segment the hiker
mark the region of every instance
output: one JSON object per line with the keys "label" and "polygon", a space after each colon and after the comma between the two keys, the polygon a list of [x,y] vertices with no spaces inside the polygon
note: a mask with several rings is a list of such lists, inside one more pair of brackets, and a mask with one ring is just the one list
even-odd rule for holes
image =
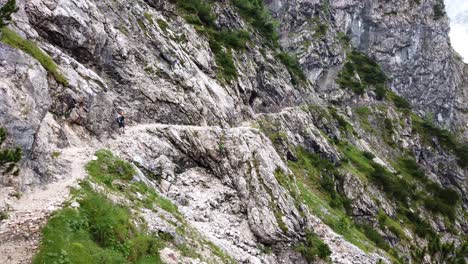
{"label": "hiker", "polygon": [[124,113],[125,112],[121,111],[120,110],[119,115],[116,120],[119,126],[119,130],[120,134],[124,134],[125,132],[125,118]]}

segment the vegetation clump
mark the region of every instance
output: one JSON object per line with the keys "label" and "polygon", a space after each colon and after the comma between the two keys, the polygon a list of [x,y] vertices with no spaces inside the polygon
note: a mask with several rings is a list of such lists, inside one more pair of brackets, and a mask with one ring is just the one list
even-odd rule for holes
{"label": "vegetation clump", "polygon": [[167,33],[167,28],[168,30],[169,26],[167,22],[161,19],[157,19],[157,23],[160,29],[165,33]]}
{"label": "vegetation clump", "polygon": [[411,110],[411,105],[407,100],[400,96],[395,93],[396,92],[391,91],[387,91],[387,98],[390,102],[391,100],[397,108],[403,111],[406,111]]}
{"label": "vegetation clump", "polygon": [[315,30],[314,37],[319,39],[325,36],[327,32],[328,28],[327,24],[322,23],[318,23],[316,26]]}
{"label": "vegetation clump", "polygon": [[338,76],[337,82],[341,87],[350,89],[358,94],[363,94],[366,88],[373,87],[377,95],[380,99],[384,98],[386,94],[385,83],[387,79],[380,67],[376,62],[365,55],[356,51],[351,51],[348,55],[347,60]]}
{"label": "vegetation clump", "polygon": [[30,55],[40,62],[43,67],[55,78],[57,82],[65,86],[68,86],[68,81],[64,75],[59,71],[58,67],[55,63],[52,58],[42,51],[34,42],[24,39],[14,31],[6,27],[1,29],[1,36],[0,41],[13,47],[21,50]]}
{"label": "vegetation clump", "polygon": [[[384,192],[390,197],[394,199],[404,207],[408,208],[412,203],[420,201],[426,208],[433,212],[442,214],[452,221],[455,221],[456,210],[456,206],[460,203],[461,199],[460,195],[455,191],[449,188],[445,188],[428,179],[418,164],[413,160],[409,158],[401,158],[398,163],[400,171],[405,177],[391,172],[383,166],[375,162],[367,155],[349,144],[341,143],[340,147],[348,160],[377,185],[381,187]],[[426,190],[426,192],[416,192],[418,184]]]}
{"label": "vegetation clump", "polygon": [[34,42],[24,39],[14,31],[6,27],[11,22],[12,18],[12,14],[18,11],[16,4],[16,0],[8,0],[0,9],[0,41],[13,47],[21,50],[30,55],[40,62],[43,67],[51,74],[52,74],[58,83],[68,86],[68,81],[59,71],[57,66],[53,60],[38,47]]}
{"label": "vegetation clump", "polygon": [[0,222],[6,219],[8,219],[8,217],[9,217],[7,212],[3,210],[0,210]]}
{"label": "vegetation clump", "polygon": [[288,53],[284,52],[277,54],[278,59],[285,65],[291,77],[291,82],[294,86],[302,82],[305,82],[307,78],[306,77],[302,69],[297,60],[298,59],[294,57]]}
{"label": "vegetation clump", "polygon": [[412,117],[412,124],[413,132],[418,133],[421,137],[423,143],[430,145],[434,145],[434,138],[438,144],[445,149],[452,152],[457,157],[457,161],[459,165],[463,168],[468,168],[468,144],[466,143],[458,142],[454,134],[447,130],[437,127],[431,120],[427,119],[423,119],[413,114]]}
{"label": "vegetation clump", "polygon": [[370,109],[367,107],[359,107],[355,109],[355,114],[357,115],[359,122],[361,126],[365,131],[370,133],[375,132],[369,120],[371,113]]}
{"label": "vegetation clump", "polygon": [[332,253],[328,245],[323,242],[316,234],[309,230],[306,233],[305,241],[296,246],[295,250],[301,254],[310,264],[317,260],[317,258],[324,260],[327,260]]}
{"label": "vegetation clump", "polygon": [[42,231],[43,238],[38,252],[33,260],[33,264],[60,263],[162,263],[158,251],[164,247],[165,241],[160,238],[146,235],[135,226],[129,210],[113,203],[104,196],[92,190],[89,185],[84,185],[80,192],[78,201],[80,205],[79,209],[67,208],[61,209],[53,215]]}
{"label": "vegetation clump", "polygon": [[338,123],[339,129],[343,132],[347,132],[355,134],[355,132],[352,125],[347,121],[338,113],[337,109],[332,106],[331,106],[327,109],[329,109],[329,112],[333,119],[335,119]]}
{"label": "vegetation clump", "polygon": [[124,161],[113,155],[111,151],[103,149],[96,152],[97,159],[91,161],[86,165],[86,169],[91,178],[95,180],[104,184],[109,187],[112,185],[112,181],[116,179],[127,180],[127,181],[132,179],[135,173],[135,171],[131,164]]}
{"label": "vegetation clump", "polygon": [[321,157],[317,154],[309,152],[302,148],[296,150],[297,161],[289,161],[289,168],[293,171],[299,189],[299,193],[292,192],[292,196],[305,204],[311,209],[313,213],[319,217],[336,232],[344,236],[345,239],[366,251],[373,249],[371,242],[357,226],[353,224],[352,220],[346,213],[351,213],[350,202],[337,188],[337,181],[343,181],[342,177],[338,170],[339,167],[327,159]]}
{"label": "vegetation clump", "polygon": [[445,5],[443,1],[439,1],[439,2],[433,5],[433,11],[434,19],[437,20],[438,20],[444,17],[446,13],[445,12]]}
{"label": "vegetation clump", "polygon": [[213,13],[211,3],[203,0],[175,0],[178,7],[183,10],[188,14],[185,18],[189,23],[200,25],[205,25],[211,27],[215,25],[215,21],[216,17]]}
{"label": "vegetation clump", "polygon": [[[80,206],[74,208],[66,206],[54,214],[42,231],[43,238],[38,252],[33,260],[33,264],[62,263],[163,263],[159,255],[159,251],[171,243],[173,239],[171,235],[163,233],[149,235],[146,231],[146,225],[126,207],[112,202],[96,185],[100,186],[118,196],[124,195],[136,207],[144,206],[153,209],[153,204],[170,213],[178,220],[183,222],[177,207],[168,200],[159,195],[155,191],[144,184],[130,182],[135,172],[132,165],[116,157],[109,150],[101,150],[96,153],[97,159],[89,162],[86,168],[89,174],[90,178],[80,184],[82,188],[73,190],[72,194]],[[119,185],[111,184],[115,180],[122,181]],[[143,197],[136,197],[135,192]]]}
{"label": "vegetation clump", "polygon": [[17,168],[17,163],[21,160],[22,156],[22,152],[21,148],[18,147],[11,149],[8,148],[6,149],[1,148],[5,141],[7,137],[7,133],[6,129],[2,128],[0,128],[0,169],[1,175],[9,174],[18,175],[19,173],[19,168]]}
{"label": "vegetation clump", "polygon": [[18,9],[16,5],[16,0],[8,0],[0,9],[0,28],[2,28],[6,26],[11,22],[12,18],[12,14],[18,11]]}
{"label": "vegetation clump", "polygon": [[390,250],[390,246],[389,245],[385,240],[375,229],[375,228],[368,224],[359,224],[358,226],[360,230],[362,230],[366,237],[375,243],[377,247],[378,247],[386,251],[388,251]]}
{"label": "vegetation clump", "polygon": [[274,123],[267,119],[262,119],[257,122],[259,128],[271,141],[274,145],[278,147],[279,146],[286,142],[288,138],[287,134],[276,127]]}
{"label": "vegetation clump", "polygon": [[241,14],[247,21],[251,23],[254,28],[263,35],[269,45],[273,47],[278,47],[278,41],[279,37],[277,31],[277,23],[272,17],[269,11],[265,6],[262,0],[232,0],[232,2],[239,10]]}
{"label": "vegetation clump", "polygon": [[[237,71],[232,54],[232,49],[240,50],[245,48],[247,42],[250,38],[250,34],[246,31],[242,30],[223,30],[217,27],[215,23],[216,17],[212,9],[212,2],[201,0],[175,0],[178,7],[186,14],[185,17],[186,21],[194,25],[198,31],[206,35],[209,41],[210,47],[215,57],[218,68],[218,76],[225,81],[229,82],[237,77]],[[165,26],[160,26],[163,31],[164,31]]]}
{"label": "vegetation clump", "polygon": [[382,228],[386,228],[390,230],[394,235],[400,239],[407,239],[407,237],[402,228],[401,225],[391,218],[387,216],[388,215],[382,211],[384,210],[380,210],[377,217],[379,223]]}

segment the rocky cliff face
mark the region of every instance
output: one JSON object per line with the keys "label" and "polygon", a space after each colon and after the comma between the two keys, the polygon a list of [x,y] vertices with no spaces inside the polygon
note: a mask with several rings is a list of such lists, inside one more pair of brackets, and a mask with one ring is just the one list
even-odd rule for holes
{"label": "rocky cliff face", "polygon": [[322,89],[337,92],[335,82],[337,71],[345,59],[344,49],[348,43],[343,43],[343,34],[348,36],[350,43],[354,48],[371,56],[382,66],[389,79],[389,87],[410,101],[415,109],[423,115],[431,115],[440,124],[465,133],[466,129],[466,88],[465,65],[452,49],[448,35],[449,23],[443,9],[443,1],[405,1],[269,1],[272,11],[281,22],[282,42],[283,46],[297,54],[303,67],[311,80],[317,82]]}
{"label": "rocky cliff face", "polygon": [[[15,263],[29,263],[33,254],[46,251],[45,241],[38,251],[39,230],[29,226],[42,226],[51,212],[59,208],[80,207],[74,196],[67,198],[67,187],[90,174],[91,186],[115,203],[130,208],[135,215],[141,215],[151,236],[173,238],[160,252],[162,260],[169,263],[305,263],[329,259],[335,263],[347,263],[465,261],[468,224],[466,218],[467,169],[466,148],[467,69],[450,48],[447,19],[439,0],[371,1],[264,1],[223,1],[212,2],[194,1],[196,8],[184,1],[59,0],[32,0],[20,2],[14,25],[2,30],[0,46],[0,125],[9,132],[3,148],[21,147],[23,155],[20,174],[3,173],[0,183],[2,190],[0,210],[10,217],[0,222],[0,261]],[[98,159],[92,154],[104,147],[135,166],[134,181],[144,182],[152,191],[133,190],[133,183],[116,180],[104,183],[84,169],[86,162]],[[338,83],[354,49],[359,52],[363,65],[353,65],[353,80],[369,85],[358,95]],[[177,214],[153,200],[148,210],[139,201],[155,195],[170,199],[178,208]],[[126,134],[118,135],[114,118],[119,110],[125,111],[129,127]],[[325,242],[331,251],[331,255],[317,253],[317,240]],[[367,83],[368,72],[386,78]],[[268,21],[270,12],[278,21],[278,29]],[[384,98],[379,98],[377,86],[387,92]],[[279,46],[274,35],[274,29],[279,31]],[[457,136],[433,123],[450,128]],[[404,98],[411,103],[414,113],[404,102]],[[432,115],[434,122],[420,118]],[[27,225],[29,232],[17,232]]]}

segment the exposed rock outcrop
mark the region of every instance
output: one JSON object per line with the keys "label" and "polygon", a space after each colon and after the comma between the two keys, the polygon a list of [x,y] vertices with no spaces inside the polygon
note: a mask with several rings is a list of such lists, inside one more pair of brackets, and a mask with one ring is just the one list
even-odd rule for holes
{"label": "exposed rock outcrop", "polygon": [[[12,218],[0,223],[0,236],[8,238],[0,242],[0,251],[14,262],[30,261],[33,251],[20,257],[11,253],[16,246],[30,242],[12,232],[15,223],[29,223],[20,217],[30,207],[10,206],[16,201],[23,205],[58,188],[50,201],[45,197],[37,207],[53,204],[55,210],[67,197],[66,187],[85,177],[84,165],[96,150],[107,148],[134,164],[137,171],[134,181],[142,182],[176,204],[185,220],[175,219],[179,224],[185,221],[206,240],[218,246],[238,263],[307,263],[316,252],[304,252],[304,244],[314,233],[329,246],[333,263],[371,263],[396,261],[418,263],[435,261],[438,253],[430,258],[423,250],[431,240],[428,232],[459,247],[468,228],[465,210],[468,200],[467,170],[458,145],[466,142],[468,69],[454,54],[449,43],[447,18],[436,10],[440,0],[362,1],[352,0],[264,1],[279,22],[279,47],[267,42],[245,14],[230,1],[217,1],[209,5],[214,15],[213,27],[206,29],[201,21],[194,21],[173,1],[151,0],[129,2],[124,0],[31,0],[20,2],[12,29],[22,38],[31,40],[54,61],[68,83],[60,82],[37,61],[34,55],[0,42],[0,125],[9,132],[7,146],[20,146],[24,153],[20,175],[0,176],[0,210],[11,214]],[[436,130],[440,137],[415,129],[420,118],[409,110],[396,107],[392,102],[381,100],[369,89],[358,95],[340,87],[335,81],[351,49],[356,49],[374,59],[388,76],[388,87],[409,101],[419,116],[433,115],[436,122],[462,135],[458,138],[426,122],[419,128]],[[224,56],[231,56],[236,73],[233,79],[222,78],[222,61],[214,49],[212,30],[220,34],[244,29],[249,32],[249,39],[241,49],[221,46]],[[171,216],[147,209],[139,211],[152,233],[169,233],[177,244],[184,244],[184,238],[171,223]],[[202,263],[171,248],[166,248],[159,253],[166,262]],[[294,56],[281,59],[285,51],[295,54],[308,80],[294,80]],[[117,134],[115,120],[118,109],[126,113],[127,134]],[[43,224],[51,210],[37,208],[38,225]],[[131,207],[134,201],[119,196],[113,200]],[[400,183],[405,183],[406,198],[397,197]],[[446,208],[447,197],[453,198],[453,208]],[[128,183],[113,181],[124,190]]]}

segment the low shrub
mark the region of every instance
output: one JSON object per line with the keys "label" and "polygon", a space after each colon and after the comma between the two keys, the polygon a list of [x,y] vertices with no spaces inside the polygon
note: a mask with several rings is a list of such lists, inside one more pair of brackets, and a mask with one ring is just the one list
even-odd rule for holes
{"label": "low shrub", "polygon": [[3,5],[0,9],[0,28],[7,26],[11,22],[12,18],[11,15],[19,10],[17,6],[16,5],[16,0],[8,0],[7,2],[3,4]]}
{"label": "low shrub", "polygon": [[420,166],[415,160],[413,157],[406,156],[404,157],[400,157],[398,160],[397,164],[400,171],[409,175],[414,178],[419,180],[423,182],[425,182],[428,180],[424,172]]}
{"label": "low shrub", "polygon": [[3,210],[0,210],[0,222],[6,219],[8,219],[8,217],[9,217],[7,212]]}
{"label": "low shrub", "polygon": [[262,119],[258,121],[258,123],[259,129],[268,137],[275,146],[279,147],[282,143],[287,142],[288,137],[286,133],[282,131],[273,123],[270,120],[266,119]]}
{"label": "low shrub", "polygon": [[351,89],[354,93],[359,94],[363,94],[366,88],[364,84],[360,80],[356,78],[356,72],[354,64],[348,61],[344,64],[343,68],[339,74],[338,73],[338,77],[336,81],[342,88],[347,88]]}
{"label": "low shrub", "polygon": [[277,57],[286,67],[291,77],[291,82],[293,85],[297,85],[301,82],[305,82],[307,78],[306,77],[303,71],[296,58],[289,54],[285,52],[284,52],[277,54]]}
{"label": "low shrub", "polygon": [[423,238],[430,237],[434,237],[436,234],[432,227],[416,213],[402,206],[397,207],[397,212],[400,217],[407,219],[407,221],[411,226],[414,232],[419,236]]}
{"label": "low shrub", "polygon": [[468,165],[468,144],[464,143],[458,142],[454,134],[447,130],[437,127],[432,121],[427,119],[423,119],[413,114],[412,117],[412,124],[413,132],[418,133],[421,137],[422,141],[426,144],[433,145],[433,140],[436,139],[439,144],[445,149],[454,153],[457,157],[457,162],[462,168],[466,168]]}
{"label": "low shrub", "polygon": [[21,161],[22,155],[22,148],[18,147],[12,149],[8,148],[4,149],[5,148],[1,148],[7,137],[7,133],[6,129],[2,128],[0,128],[0,171],[2,175],[7,174],[19,175],[19,168],[17,167],[17,163]]}
{"label": "low shrub", "polygon": [[407,100],[402,97],[398,95],[394,92],[392,91],[388,91],[386,95],[387,95],[387,99],[392,102],[393,102],[396,107],[401,110],[409,110],[411,109],[411,105]]}
{"label": "low shrub", "polygon": [[372,153],[367,151],[365,151],[362,153],[365,158],[369,160],[373,160],[375,157],[376,156]]}
{"label": "low shrub", "polygon": [[242,30],[230,30],[228,31],[218,31],[211,33],[213,34],[216,41],[226,47],[238,50],[245,49],[247,43],[250,39],[250,34],[248,31]]}
{"label": "low shrub", "polygon": [[394,148],[397,146],[395,142],[394,141],[393,137],[395,133],[394,130],[394,126],[393,121],[389,118],[385,118],[383,121],[382,127],[383,129],[382,133],[383,139],[388,145]]}
{"label": "low shrub", "polygon": [[178,7],[186,12],[191,15],[188,16],[187,19],[188,22],[194,24],[209,26],[211,27],[215,25],[216,16],[212,13],[212,7],[211,3],[203,0],[172,0],[175,1]]}
{"label": "low shrub", "polygon": [[342,87],[351,89],[358,94],[363,94],[367,87],[372,86],[376,91],[377,95],[381,97],[380,99],[384,98],[386,92],[385,83],[387,79],[380,67],[375,61],[363,54],[356,51],[350,52],[342,70],[338,76],[337,83]]}
{"label": "low shrub", "polygon": [[406,236],[406,235],[401,227],[401,225],[386,215],[386,213],[381,210],[380,210],[377,217],[379,223],[381,227],[385,227],[389,229],[392,233],[400,239],[408,238]]}
{"label": "low shrub", "polygon": [[355,132],[352,125],[347,121],[338,113],[337,109],[331,106],[328,109],[331,116],[336,120],[341,131],[346,132],[352,133],[354,134]]}
{"label": "low shrub", "polygon": [[320,23],[316,25],[314,36],[316,38],[321,38],[325,36],[327,32],[328,28],[327,24],[321,23]]}
{"label": "low shrub", "polygon": [[239,10],[239,11],[244,18],[251,23],[254,28],[263,35],[269,45],[273,47],[277,47],[279,37],[277,31],[277,23],[272,17],[269,11],[265,6],[262,0],[232,0],[232,2]]}
{"label": "low shrub", "polygon": [[341,44],[345,47],[349,47],[351,42],[351,41],[350,37],[343,32],[341,32],[341,31],[337,33],[337,36]]}
{"label": "low shrub", "polygon": [[381,165],[373,162],[372,165],[374,169],[369,175],[373,180],[376,184],[380,185],[385,193],[390,196],[407,205],[409,199],[413,197],[413,191],[415,187],[407,181],[396,176]]}
{"label": "low shrub", "polygon": [[356,147],[344,142],[340,142],[339,147],[345,156],[347,160],[348,161],[352,163],[359,171],[367,176],[371,173],[374,169],[371,162],[373,161],[368,158],[363,152],[356,148]]}
{"label": "low shrub", "polygon": [[238,76],[237,69],[234,62],[232,54],[233,53],[229,50],[224,50],[222,46],[214,42],[210,41],[210,46],[215,56],[215,60],[218,67],[219,67],[218,74],[221,78],[229,82],[234,79]]}
{"label": "low shrub", "polygon": [[369,120],[371,113],[370,109],[367,107],[359,107],[355,109],[355,113],[359,121],[362,128],[367,132],[375,132],[375,131],[371,124]]}
{"label": "low shrub", "polygon": [[383,237],[375,230],[375,228],[368,224],[361,224],[357,226],[363,231],[363,232],[369,240],[373,241],[376,245],[378,247],[386,251],[390,251],[390,247]]}
{"label": "low shrub", "polygon": [[296,246],[295,250],[301,254],[310,264],[318,259],[317,258],[324,260],[328,259],[332,252],[331,251],[327,244],[324,243],[316,234],[309,230],[306,233],[305,241]]}

